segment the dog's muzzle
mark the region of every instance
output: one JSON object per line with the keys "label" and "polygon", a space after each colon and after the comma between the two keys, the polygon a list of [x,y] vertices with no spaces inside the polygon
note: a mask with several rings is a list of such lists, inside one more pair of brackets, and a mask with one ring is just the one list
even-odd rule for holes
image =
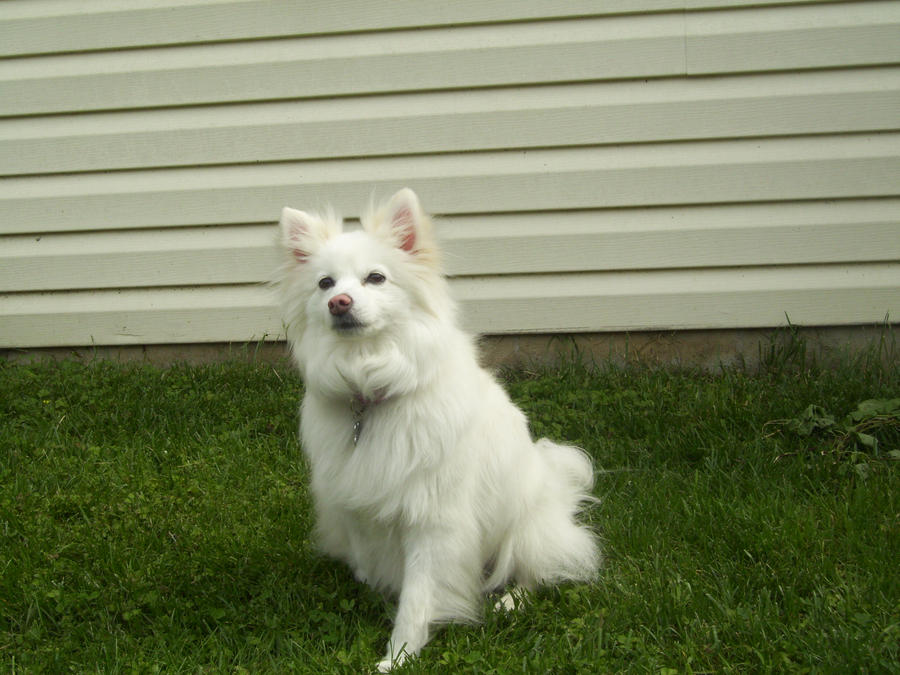
{"label": "dog's muzzle", "polygon": [[353,305],[353,301],[352,297],[346,294],[340,294],[335,296],[328,301],[328,306],[330,314],[335,317],[346,315],[351,309]]}
{"label": "dog's muzzle", "polygon": [[359,321],[352,311],[354,303],[352,297],[346,294],[340,294],[331,298],[328,302],[328,308],[332,318],[332,328],[340,332],[350,333],[362,328],[365,325]]}

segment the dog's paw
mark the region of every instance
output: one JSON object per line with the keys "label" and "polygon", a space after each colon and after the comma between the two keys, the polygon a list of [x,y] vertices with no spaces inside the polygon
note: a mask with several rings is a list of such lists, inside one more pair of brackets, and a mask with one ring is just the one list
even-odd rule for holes
{"label": "dog's paw", "polygon": [[506,592],[494,605],[494,612],[509,613],[516,610],[516,602],[511,592]]}
{"label": "dog's paw", "polygon": [[378,663],[376,668],[379,673],[389,673],[395,668],[400,667],[406,659],[406,655],[404,651],[400,655],[393,659],[386,657]]}
{"label": "dog's paw", "polygon": [[516,587],[503,595],[494,605],[494,612],[510,613],[519,610],[525,605],[527,597],[527,591],[521,587]]}

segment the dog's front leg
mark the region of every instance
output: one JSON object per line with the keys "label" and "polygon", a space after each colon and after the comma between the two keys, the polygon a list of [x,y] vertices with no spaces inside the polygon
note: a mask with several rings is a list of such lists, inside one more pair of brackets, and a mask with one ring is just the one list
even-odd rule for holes
{"label": "dog's front leg", "polygon": [[394,626],[385,657],[378,665],[379,672],[387,672],[403,663],[407,658],[415,656],[428,641],[430,626],[441,614],[441,578],[441,560],[446,552],[441,551],[441,538],[433,534],[427,535],[418,532],[404,541],[404,574]]}
{"label": "dog's front leg", "polygon": [[397,613],[385,658],[378,664],[379,672],[387,672],[403,663],[408,657],[415,656],[429,639],[429,628],[434,616],[434,570],[431,562],[432,552],[423,550],[421,546],[417,546],[415,550],[407,552],[403,584],[399,599]]}

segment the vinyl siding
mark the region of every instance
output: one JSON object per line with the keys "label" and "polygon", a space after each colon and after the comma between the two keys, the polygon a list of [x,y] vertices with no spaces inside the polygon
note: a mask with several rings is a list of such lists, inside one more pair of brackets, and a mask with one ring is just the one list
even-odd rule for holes
{"label": "vinyl siding", "polygon": [[132,2],[11,0],[0,8],[0,133],[0,347],[22,347],[276,340],[283,332],[272,295],[262,284],[277,263],[274,222],[283,204],[312,209],[330,202],[351,221],[373,192],[383,197],[408,184],[435,214],[466,326],[484,334],[770,327],[785,323],[825,326],[869,323],[900,315],[900,2],[799,3],[679,2],[361,2],[297,3],[213,0]]}

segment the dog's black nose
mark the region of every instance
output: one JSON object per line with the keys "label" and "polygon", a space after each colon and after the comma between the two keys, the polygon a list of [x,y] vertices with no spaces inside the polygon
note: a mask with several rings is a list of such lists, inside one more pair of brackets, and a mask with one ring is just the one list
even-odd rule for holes
{"label": "dog's black nose", "polygon": [[330,299],[327,305],[332,316],[341,316],[347,313],[351,308],[353,304],[352,298],[346,294],[340,294]]}

